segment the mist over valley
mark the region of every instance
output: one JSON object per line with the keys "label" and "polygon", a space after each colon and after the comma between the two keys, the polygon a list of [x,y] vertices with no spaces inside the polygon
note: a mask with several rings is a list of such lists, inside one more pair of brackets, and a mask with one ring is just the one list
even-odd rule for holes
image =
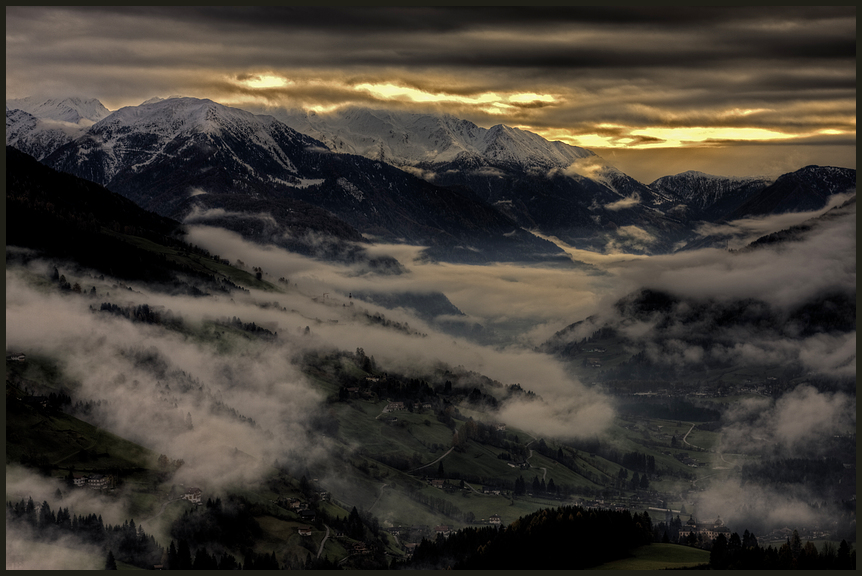
{"label": "mist over valley", "polygon": [[501,124],[487,129],[453,116],[357,108],[326,115],[283,109],[260,114],[204,99],[172,96],[110,111],[94,99],[7,99],[6,395],[7,399],[7,568],[69,568],[68,548],[80,549],[75,566],[102,568],[108,560],[142,568],[429,568],[498,566],[507,557],[495,534],[516,534],[524,544],[546,537],[525,528],[536,518],[553,516],[557,532],[587,543],[596,514],[627,528],[619,548],[597,542],[582,568],[620,560],[636,547],[684,544],[693,555],[678,566],[710,563],[709,551],[747,535],[747,549],[779,550],[790,538],[815,541],[823,562],[855,562],[856,380],[856,169],[809,165],[775,176],[725,177],[687,171],[642,184],[590,151]]}

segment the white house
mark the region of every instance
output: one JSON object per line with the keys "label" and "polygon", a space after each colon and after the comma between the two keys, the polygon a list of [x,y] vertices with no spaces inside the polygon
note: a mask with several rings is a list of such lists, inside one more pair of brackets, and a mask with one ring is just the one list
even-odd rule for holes
{"label": "white house", "polygon": [[191,487],[183,494],[182,498],[191,502],[195,504],[200,504],[202,492],[200,488],[195,487]]}

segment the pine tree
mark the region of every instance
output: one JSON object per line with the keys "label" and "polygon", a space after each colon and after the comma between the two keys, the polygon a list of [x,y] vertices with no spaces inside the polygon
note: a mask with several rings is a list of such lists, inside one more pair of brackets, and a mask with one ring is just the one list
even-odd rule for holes
{"label": "pine tree", "polygon": [[187,570],[192,568],[192,559],[189,545],[186,539],[180,539],[178,544],[177,553],[178,569],[183,570]]}
{"label": "pine tree", "polygon": [[107,556],[104,570],[118,570],[117,565],[113,553],[109,549]]}

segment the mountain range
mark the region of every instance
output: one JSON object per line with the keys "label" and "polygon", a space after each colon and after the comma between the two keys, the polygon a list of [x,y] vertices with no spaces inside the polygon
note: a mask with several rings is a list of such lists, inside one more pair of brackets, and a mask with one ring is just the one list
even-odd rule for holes
{"label": "mountain range", "polygon": [[313,255],[350,260],[364,241],[405,242],[427,246],[426,258],[466,262],[519,261],[563,261],[562,249],[532,233],[554,237],[577,248],[645,253],[669,253],[697,239],[696,224],[767,214],[821,209],[831,195],[855,189],[855,169],[810,166],[775,179],[718,177],[690,171],[643,184],[614,168],[589,150],[545,139],[531,132],[498,124],[487,129],[451,116],[350,108],[327,114],[282,109],[259,115],[204,99],[179,97],[158,98],[110,112],[93,98],[7,100],[7,142],[54,168],[99,183],[147,209],[181,221],[221,225],[256,241],[272,242]]}

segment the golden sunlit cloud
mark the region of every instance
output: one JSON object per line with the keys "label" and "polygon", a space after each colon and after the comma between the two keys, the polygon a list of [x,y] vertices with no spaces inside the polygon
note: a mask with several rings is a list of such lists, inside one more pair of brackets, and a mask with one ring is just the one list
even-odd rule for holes
{"label": "golden sunlit cloud", "polygon": [[734,109],[726,111],[719,116],[748,116],[752,114],[764,112],[769,112],[773,110],[765,108],[749,109],[744,109],[734,108]]}
{"label": "golden sunlit cloud", "polygon": [[595,147],[614,147],[618,145],[616,138],[604,136],[597,134],[582,134],[578,135],[566,135],[556,139],[572,145],[588,148]]}
{"label": "golden sunlit cloud", "polygon": [[242,80],[245,85],[252,88],[274,88],[286,86],[289,82],[289,81],[281,77],[270,75],[258,75]]}
{"label": "golden sunlit cloud", "polygon": [[332,112],[341,108],[346,105],[339,103],[338,104],[326,105],[317,105],[305,106],[304,109],[308,111],[314,112],[320,114],[324,114]]}
{"label": "golden sunlit cloud", "polygon": [[484,104],[498,102],[502,100],[496,93],[486,93],[476,97],[463,96],[444,93],[432,93],[414,88],[407,87],[389,83],[380,83],[376,84],[362,83],[353,87],[357,90],[369,91],[376,96],[388,99],[407,98],[416,102],[455,102],[469,104]]}
{"label": "golden sunlit cloud", "polygon": [[642,136],[664,140],[664,142],[656,143],[643,143],[643,147],[655,146],[672,147],[681,147],[691,143],[719,140],[750,141],[763,141],[789,138],[794,136],[788,134],[772,130],[760,128],[720,127],[685,127],[673,128],[651,127],[649,128],[630,130],[629,133],[635,136]]}
{"label": "golden sunlit cloud", "polygon": [[416,102],[454,103],[480,106],[482,111],[493,114],[499,114],[516,110],[515,104],[551,103],[557,102],[553,96],[533,93],[515,93],[503,96],[493,92],[488,92],[473,96],[467,96],[441,92],[436,93],[392,83],[362,83],[354,86],[355,90],[366,91],[377,97],[388,99],[404,99]]}
{"label": "golden sunlit cloud", "polygon": [[543,95],[532,93],[524,93],[522,94],[517,94],[509,96],[508,99],[511,102],[526,104],[536,102],[545,102],[552,103],[557,100],[551,95]]}

